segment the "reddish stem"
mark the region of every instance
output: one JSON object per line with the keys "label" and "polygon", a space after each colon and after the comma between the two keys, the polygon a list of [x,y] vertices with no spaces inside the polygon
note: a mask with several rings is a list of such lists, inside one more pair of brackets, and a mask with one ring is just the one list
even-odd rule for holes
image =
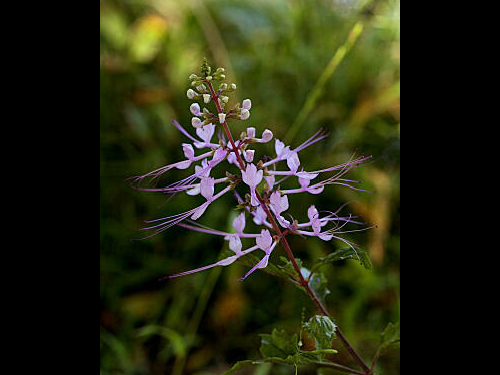
{"label": "reddish stem", "polygon": [[[286,238],[287,232],[283,235],[268,207],[267,203],[261,196],[257,190],[255,193],[270,222],[281,241],[284,249],[287,255],[299,277],[301,285],[304,287],[310,297],[322,313],[326,316],[332,317],[331,316],[319,299],[311,289],[308,283],[303,276]],[[367,375],[371,375],[372,371],[349,343],[338,327],[336,330],[337,335],[347,350],[363,369]],[[234,152],[239,164],[240,170],[245,171],[246,170],[245,165],[238,151],[237,153],[238,148],[235,143],[226,121],[223,121],[222,125],[232,147],[232,152]],[[218,102],[218,95],[216,94],[210,81],[206,81],[211,93],[214,102],[217,108],[218,113],[223,113],[223,110]]]}

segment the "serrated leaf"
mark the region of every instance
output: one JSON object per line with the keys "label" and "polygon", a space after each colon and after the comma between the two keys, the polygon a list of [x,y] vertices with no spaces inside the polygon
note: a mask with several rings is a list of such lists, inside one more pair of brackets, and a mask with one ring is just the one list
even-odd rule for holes
{"label": "serrated leaf", "polygon": [[310,336],[314,339],[317,350],[329,349],[331,348],[333,339],[336,337],[336,325],[330,317],[321,315],[317,315],[310,318],[308,322],[304,323],[304,327],[308,332]]}
{"label": "serrated leaf", "polygon": [[[293,266],[292,262],[290,261],[286,258],[282,256],[280,259],[284,264],[278,266],[280,270],[284,272],[284,273],[292,278],[297,280],[298,279],[296,270]],[[296,258],[297,264],[300,270],[301,268],[302,270],[302,261],[298,258]]]}
{"label": "serrated leaf", "polygon": [[355,252],[353,248],[347,248],[343,249],[340,249],[334,252],[323,258],[319,258],[314,265],[312,269],[315,269],[329,263],[342,260],[351,259],[357,260],[361,265],[367,269],[371,269],[372,265],[371,261],[367,252],[361,249],[357,249]]}
{"label": "serrated leaf", "polygon": [[[331,293],[327,286],[328,281],[325,275],[322,273],[317,272],[311,275],[311,271],[304,267],[300,269],[303,276],[306,280],[309,279],[308,285],[323,304],[325,303],[325,299],[327,295]],[[307,293],[304,287],[298,286],[303,292]]]}
{"label": "serrated leaf", "polygon": [[395,324],[389,323],[385,330],[381,334],[381,342],[379,351],[382,353],[386,351],[392,347],[400,343],[400,321]]}
{"label": "serrated leaf", "polygon": [[310,287],[323,304],[325,304],[325,299],[327,295],[331,293],[327,286],[328,281],[326,277],[323,273],[316,273],[318,272],[314,273],[310,279],[309,284]]}
{"label": "serrated leaf", "polygon": [[298,349],[298,338],[297,334],[290,335],[283,330],[273,329],[272,334],[260,334],[261,338],[261,344],[260,351],[264,358],[271,357],[276,357],[284,359],[297,353]]}

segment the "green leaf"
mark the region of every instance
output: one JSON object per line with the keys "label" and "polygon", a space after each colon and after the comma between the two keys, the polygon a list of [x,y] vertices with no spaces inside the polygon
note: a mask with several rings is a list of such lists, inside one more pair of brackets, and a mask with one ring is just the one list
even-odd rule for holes
{"label": "green leaf", "polygon": [[286,359],[290,356],[292,356],[298,352],[298,338],[297,334],[289,335],[283,330],[273,329],[272,334],[260,334],[261,338],[261,344],[260,351],[264,358],[269,357],[276,357]]}
{"label": "green leaf", "polygon": [[400,321],[395,324],[389,323],[385,330],[381,334],[381,342],[379,350],[380,354],[385,353],[386,351],[400,343]]}
{"label": "green leaf", "polygon": [[310,279],[309,284],[310,287],[322,303],[325,304],[325,299],[327,295],[331,293],[327,286],[328,281],[326,277],[323,273],[316,273],[318,272],[314,273]]}
{"label": "green leaf", "polygon": [[226,372],[220,375],[227,375],[231,374],[240,369],[249,365],[253,365],[254,363],[254,361],[250,360],[242,360],[244,361],[239,361],[235,364]]}
{"label": "green leaf", "polygon": [[304,328],[306,328],[309,334],[315,340],[316,350],[330,349],[332,345],[332,341],[336,336],[336,325],[330,317],[321,315],[317,315],[310,318],[308,322],[304,323]]}
{"label": "green leaf", "polygon": [[[280,259],[284,264],[285,265],[280,265],[278,266],[281,271],[290,277],[298,281],[298,276],[296,271],[291,261],[286,258],[282,256]],[[302,263],[300,259],[296,257],[297,264],[300,270],[301,268],[302,270]]]}
{"label": "green leaf", "polygon": [[367,269],[372,269],[372,264],[370,258],[366,251],[359,249],[355,250],[351,248],[347,248],[343,249],[340,249],[330,254],[326,257],[318,259],[312,268],[315,269],[332,262],[349,259],[353,259],[359,261],[360,264]]}

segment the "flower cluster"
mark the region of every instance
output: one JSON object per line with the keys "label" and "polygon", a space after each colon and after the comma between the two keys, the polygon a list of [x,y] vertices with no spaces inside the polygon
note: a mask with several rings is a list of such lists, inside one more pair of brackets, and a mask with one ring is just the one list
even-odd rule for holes
{"label": "flower cluster", "polygon": [[[294,149],[278,139],[274,140],[275,157],[256,158],[254,146],[258,144],[272,142],[273,132],[267,129],[258,137],[255,127],[248,127],[235,142],[227,125],[229,120],[248,120],[252,106],[251,99],[246,99],[230,108],[228,94],[236,89],[236,85],[224,83],[224,68],[219,68],[213,73],[206,61],[201,68],[201,76],[193,74],[189,77],[192,87],[187,92],[187,97],[195,102],[189,107],[192,114],[191,124],[195,129],[196,137],[192,135],[174,119],[173,124],[190,142],[181,144],[185,159],[133,178],[133,185],[137,190],[175,194],[183,192],[189,195],[203,197],[201,204],[185,212],[149,221],[149,226],[142,229],[152,231],[151,237],[175,225],[191,230],[224,237],[234,255],[204,267],[176,274],[168,277],[177,277],[201,271],[218,266],[225,266],[250,253],[261,249],[265,255],[242,279],[246,278],[256,270],[267,266],[271,254],[280,240],[280,226],[289,234],[316,237],[324,241],[335,239],[343,242],[354,250],[357,245],[340,236],[345,233],[369,229],[342,230],[348,223],[362,225],[355,216],[339,214],[345,205],[334,211],[320,211],[313,205],[307,209],[307,220],[300,222],[288,213],[290,195],[301,193],[320,194],[327,185],[341,185],[354,190],[365,191],[355,187],[356,181],[344,178],[348,171],[366,163],[371,158],[363,156],[353,157],[344,164],[308,172],[301,163],[299,153],[327,136],[322,129]],[[229,192],[233,192],[242,211],[233,222],[234,234],[207,227],[196,222],[215,201]],[[187,169],[194,165],[194,172],[181,180],[162,187],[146,187],[171,169]],[[245,233],[247,215],[251,217],[256,225],[262,228],[256,233]],[[280,181],[296,179],[298,187],[290,189],[281,189]],[[228,164],[224,175],[215,175],[214,168],[224,162]],[[242,196],[234,189],[239,185],[246,186],[247,193]],[[215,104],[216,113],[201,105]],[[253,242],[244,250],[242,240]],[[331,174],[324,178],[317,178],[325,174]],[[212,140],[217,132],[217,142]]]}

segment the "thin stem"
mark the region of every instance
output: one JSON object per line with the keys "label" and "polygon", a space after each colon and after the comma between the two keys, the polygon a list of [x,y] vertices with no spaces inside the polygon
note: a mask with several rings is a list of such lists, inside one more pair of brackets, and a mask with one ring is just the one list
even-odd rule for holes
{"label": "thin stem", "polygon": [[[297,263],[286,238],[281,231],[269,209],[267,203],[261,196],[257,190],[255,194],[266,214],[273,228],[280,239],[284,249],[287,255],[299,277],[301,286],[303,286],[310,297],[322,313],[326,316],[332,317],[331,316],[325,307],[311,289],[308,282],[304,278]],[[365,371],[364,373],[359,372],[358,374],[367,375],[372,375],[371,369],[370,369],[359,355],[349,343],[338,327],[336,330],[337,335],[342,343],[351,355]],[[226,135],[228,138],[232,146],[232,152],[234,152],[239,164],[240,170],[245,171],[245,164],[242,160],[226,121],[222,123]],[[206,81],[211,93],[214,102],[217,108],[218,113],[224,113],[218,102],[218,97],[216,94],[210,81]]]}
{"label": "thin stem", "polygon": [[365,373],[336,363],[328,362],[313,362],[316,364],[323,367],[328,367],[333,368],[339,371],[349,373],[360,375],[366,375]]}

